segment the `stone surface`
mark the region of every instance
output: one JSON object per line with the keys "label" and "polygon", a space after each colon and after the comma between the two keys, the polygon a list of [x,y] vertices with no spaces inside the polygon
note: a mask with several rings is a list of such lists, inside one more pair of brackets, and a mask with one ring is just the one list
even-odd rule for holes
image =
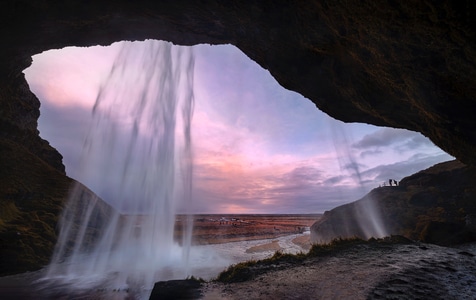
{"label": "stone surface", "polygon": [[[64,206],[65,200],[69,193],[70,187],[75,181],[65,176],[63,172],[53,167],[23,146],[10,140],[0,138],[0,276],[39,269],[48,263],[52,254],[57,237],[58,229],[57,225],[60,213]],[[74,203],[80,205],[97,197],[83,185],[76,183],[76,189],[80,191]],[[111,208],[105,204],[101,204],[98,213],[99,219],[106,217],[111,212]]]}
{"label": "stone surface", "polygon": [[307,258],[298,263],[290,263],[286,260],[282,261],[274,261],[272,267],[267,264],[256,264],[250,271],[249,280],[242,282],[237,281],[224,283],[216,282],[207,283],[202,287],[203,295],[200,299],[208,300],[223,299],[235,300],[268,299],[386,299],[473,299],[476,292],[476,262],[474,258],[475,248],[465,250],[449,247],[442,247],[430,244],[410,243],[381,244],[374,242],[363,244],[353,244],[349,247],[339,249],[327,254]]}
{"label": "stone surface", "polygon": [[[16,87],[22,84],[21,71],[31,63],[31,55],[50,49],[74,45],[79,46],[104,45],[121,40],[163,39],[180,44],[213,43],[232,43],[273,75],[286,88],[297,91],[315,103],[323,111],[338,119],[348,122],[361,122],[420,131],[444,150],[468,164],[475,164],[476,133],[474,127],[476,84],[476,2],[472,1],[407,1],[403,3],[392,1],[234,1],[232,5],[216,1],[90,1],[25,1],[11,0],[0,3],[2,25],[0,31],[3,46],[0,50],[0,81]],[[23,98],[15,92],[6,100],[16,111]],[[37,105],[23,112],[22,116],[38,114]]]}
{"label": "stone surface", "polygon": [[[396,234],[403,235],[408,238],[441,245],[452,245],[476,240],[476,230],[471,220],[476,212],[474,201],[474,196],[476,192],[476,172],[474,168],[465,166],[458,161],[451,161],[435,165],[428,169],[402,179],[399,186],[388,186],[375,189],[358,201],[338,207],[325,213],[323,217],[311,226],[311,242],[327,243],[336,238],[359,237],[367,239],[379,233],[372,227],[373,223],[383,225],[385,235]],[[377,212],[378,216],[370,214],[372,211]],[[372,203],[373,210],[369,208],[369,203]]]}
{"label": "stone surface", "polygon": [[151,300],[157,299],[158,300],[167,300],[182,299],[187,300],[200,299],[201,293],[200,288],[201,284],[198,280],[192,279],[187,279],[183,280],[177,280],[163,281],[155,283],[154,287],[149,298]]}

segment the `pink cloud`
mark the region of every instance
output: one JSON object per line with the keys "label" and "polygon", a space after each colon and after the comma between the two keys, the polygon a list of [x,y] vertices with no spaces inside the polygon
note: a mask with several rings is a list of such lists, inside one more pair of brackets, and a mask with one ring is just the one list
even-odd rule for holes
{"label": "pink cloud", "polygon": [[92,107],[96,98],[99,87],[108,75],[114,59],[120,47],[120,43],[116,43],[108,47],[103,47],[99,46],[86,48],[70,47],[58,50],[52,50],[33,56],[33,66],[24,71],[27,79],[31,86],[32,91],[41,96],[42,100],[56,106],[73,106]]}
{"label": "pink cloud", "polygon": [[[282,89],[271,76],[233,47],[206,47],[202,45],[196,48],[196,61],[194,93],[196,101],[192,129],[195,165],[195,211],[200,212],[232,213],[295,212],[320,212],[333,206],[357,199],[360,187],[351,169],[344,168],[358,158],[362,181],[380,180],[383,166],[406,160],[410,161],[403,167],[408,168],[412,161],[413,150],[420,145],[420,140],[414,140],[407,152],[392,151],[396,140],[393,130],[385,130],[385,134],[376,133],[379,143],[389,148],[384,153],[382,145],[376,152],[369,140],[376,128],[364,125],[347,125],[357,142],[347,136],[344,129],[338,128],[333,138],[329,131],[331,127],[344,125],[334,120],[322,121],[328,117],[314,109],[314,104],[296,94]],[[50,105],[51,121],[54,114],[64,114],[60,122],[75,122],[69,126],[48,124],[48,120],[43,120],[44,128],[73,128],[87,125],[83,118],[73,117],[80,109],[82,117],[92,109],[99,88],[107,77],[120,45],[115,43],[112,47],[71,48],[46,52],[34,57],[34,65],[24,72],[32,90],[39,96],[44,108]],[[66,150],[81,148],[84,131],[75,129],[75,134],[62,132],[60,141]],[[129,93],[131,100],[138,92],[132,87],[120,86],[118,90]],[[126,127],[128,108],[121,112],[119,129]],[[152,135],[145,124],[140,131],[141,137],[146,139]],[[140,66],[132,66],[128,71],[132,77],[140,74]],[[58,136],[57,130],[49,138],[47,130],[40,129],[53,144]],[[426,153],[437,153],[424,143]],[[411,133],[400,134],[411,139]]]}

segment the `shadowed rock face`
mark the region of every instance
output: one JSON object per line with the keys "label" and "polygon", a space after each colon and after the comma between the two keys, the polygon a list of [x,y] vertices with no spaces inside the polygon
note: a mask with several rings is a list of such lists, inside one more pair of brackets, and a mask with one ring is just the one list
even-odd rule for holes
{"label": "shadowed rock face", "polygon": [[30,64],[31,55],[50,49],[74,45],[80,46],[104,45],[121,40],[161,39],[188,45],[199,43],[232,43],[265,68],[286,88],[297,91],[315,103],[321,110],[338,119],[348,122],[361,122],[408,129],[421,132],[444,150],[467,164],[476,164],[474,123],[476,87],[476,2],[472,1],[416,1],[274,1],[235,1],[231,4],[218,1],[64,1],[19,1],[11,0],[0,3],[2,47],[0,51],[0,78],[3,86],[11,86],[14,90],[0,94],[2,106],[7,102],[12,109],[2,113],[2,119],[15,120],[31,116],[30,128],[35,128],[35,117],[39,114],[37,101],[29,100],[30,108],[19,109],[28,94],[19,95],[18,87],[24,83],[20,72]]}
{"label": "shadowed rock face", "polygon": [[[476,1],[372,1],[211,1],[99,0],[95,1],[7,0],[0,3],[0,34],[2,45],[0,51],[0,142],[10,145],[7,152],[24,155],[24,161],[33,160],[40,166],[38,159],[55,169],[64,177],[64,168],[61,155],[38,135],[39,101],[30,91],[22,73],[31,63],[31,56],[46,50],[72,46],[107,45],[120,40],[161,39],[184,45],[203,43],[221,44],[230,42],[270,72],[283,87],[300,93],[315,103],[321,110],[338,119],[348,122],[360,122],[408,129],[421,132],[441,148],[468,165],[476,165],[476,134],[475,130],[476,100]],[[32,185],[29,176],[20,181],[12,180],[6,170],[0,174],[9,184],[2,184],[0,195],[20,195],[25,186],[38,196],[35,201],[57,198],[66,193],[47,180],[38,185]],[[28,171],[29,165],[21,163],[16,170],[20,173]],[[9,157],[1,157],[0,169]],[[41,178],[41,168],[37,168],[36,178]],[[18,202],[17,198],[9,196],[9,201]],[[54,220],[48,224],[54,228]]]}
{"label": "shadowed rock face", "polygon": [[439,164],[402,179],[399,186],[391,186],[381,187],[373,190],[360,200],[335,208],[325,213],[323,217],[311,226],[311,241],[317,243],[327,243],[336,238],[360,237],[366,239],[377,236],[383,232],[384,235],[401,235],[414,240],[443,245],[449,245],[467,242],[476,241],[476,207],[473,202],[476,192],[476,168],[468,167],[457,161],[451,161]]}

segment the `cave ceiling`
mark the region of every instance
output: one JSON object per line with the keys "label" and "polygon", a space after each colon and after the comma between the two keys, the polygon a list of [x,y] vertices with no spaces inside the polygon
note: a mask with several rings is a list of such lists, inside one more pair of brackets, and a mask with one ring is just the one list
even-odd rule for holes
{"label": "cave ceiling", "polygon": [[284,1],[103,1],[15,1],[11,0],[0,3],[2,46],[0,50],[0,100],[5,109],[0,114],[3,120],[15,120],[19,130],[35,128],[40,106],[28,90],[22,71],[30,65],[32,55],[48,50],[72,46],[108,45],[116,41],[131,40],[160,39],[183,45],[208,44],[233,44],[264,68],[285,88],[296,91],[315,103],[317,107],[331,116],[346,122],[359,122],[412,130],[420,132],[445,151],[467,164],[476,165],[476,67],[476,2],[468,1]]}

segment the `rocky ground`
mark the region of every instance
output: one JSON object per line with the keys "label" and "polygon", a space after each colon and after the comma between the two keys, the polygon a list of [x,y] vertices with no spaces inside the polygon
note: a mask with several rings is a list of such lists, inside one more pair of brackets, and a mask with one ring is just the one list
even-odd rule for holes
{"label": "rocky ground", "polygon": [[397,244],[365,244],[355,245],[331,255],[311,257],[298,263],[283,262],[261,267],[266,269],[262,275],[259,267],[253,270],[250,280],[230,283],[210,282],[203,285],[201,299],[472,299],[476,293],[476,249],[475,245],[456,248],[441,247],[436,245],[413,243],[399,243]]}
{"label": "rocky ground", "polygon": [[[213,280],[190,287],[193,291],[189,293],[180,282],[169,290],[167,295],[162,294],[157,298],[152,295],[150,299],[308,299],[473,299],[476,294],[476,244],[468,244],[455,247],[446,247],[414,242],[404,239],[399,239],[395,242],[367,242],[359,241],[347,243],[337,247],[313,249],[314,253],[311,257],[278,255],[277,258],[249,265],[243,268],[227,279]],[[60,296],[64,299],[72,299],[70,295],[49,293],[47,298],[43,298],[36,281],[41,276],[41,271],[0,278],[0,299],[58,299],[49,296]],[[78,294],[75,299],[139,299],[130,291],[107,292],[98,290]],[[277,243],[271,241],[258,245],[266,248]]]}
{"label": "rocky ground", "polygon": [[[201,266],[202,273],[193,275],[209,279],[214,277],[222,270],[232,263],[248,260],[262,259],[273,254],[276,250],[284,250],[294,253],[304,251],[310,247],[309,233],[302,234],[298,233],[305,230],[320,216],[316,215],[228,215],[223,216],[213,215],[195,215],[194,240],[197,247],[201,249],[197,253],[197,258],[207,260],[207,262],[194,262]],[[69,290],[69,285],[57,283],[46,288],[41,280],[44,270],[25,273],[10,276],[0,277],[0,299],[72,299],[142,299],[136,290],[114,292],[109,290]],[[177,234],[180,233],[181,216],[177,216]],[[216,253],[209,257],[204,253],[212,253]]]}

